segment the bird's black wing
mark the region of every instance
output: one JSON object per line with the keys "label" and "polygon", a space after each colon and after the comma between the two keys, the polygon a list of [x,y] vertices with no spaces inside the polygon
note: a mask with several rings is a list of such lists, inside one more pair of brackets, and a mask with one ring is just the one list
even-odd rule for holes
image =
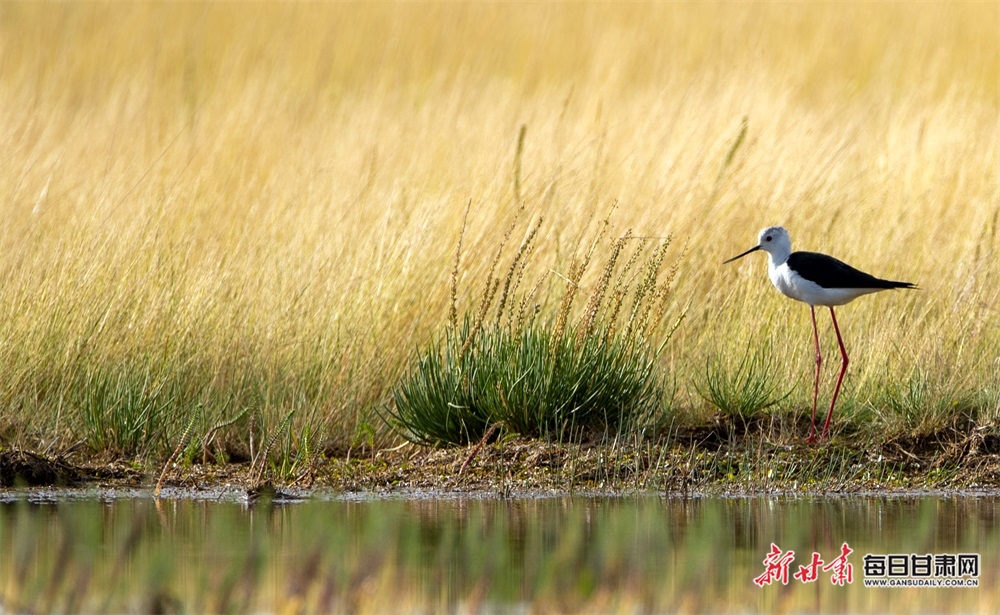
{"label": "bird's black wing", "polygon": [[867,288],[880,289],[903,288],[915,288],[913,283],[884,280],[861,271],[833,257],[819,253],[799,251],[791,254],[786,262],[788,266],[804,278],[814,282],[824,288]]}

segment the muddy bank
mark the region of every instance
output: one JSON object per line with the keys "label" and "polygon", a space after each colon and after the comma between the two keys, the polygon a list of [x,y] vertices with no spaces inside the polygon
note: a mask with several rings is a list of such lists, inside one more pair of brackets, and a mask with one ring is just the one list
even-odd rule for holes
{"label": "muddy bank", "polygon": [[946,440],[841,443],[836,440],[817,447],[799,441],[774,443],[759,435],[728,439],[704,434],[667,444],[604,442],[577,444],[557,444],[518,438],[459,448],[437,449],[406,445],[394,449],[345,452],[340,456],[314,458],[311,462],[281,475],[270,465],[262,477],[246,463],[215,464],[211,463],[173,464],[166,468],[124,460],[96,463],[80,454],[51,458],[31,451],[0,450],[0,486],[105,486],[119,488],[154,487],[161,475],[164,498],[180,490],[240,490],[253,496],[308,492],[314,489],[350,493],[384,493],[417,491],[491,493],[499,496],[582,491],[621,493],[634,492],[740,494],[785,492],[816,493],[865,493],[886,491],[1000,489],[1000,438],[967,436]]}
{"label": "muddy bank", "polygon": [[0,451],[0,487],[27,486],[77,486],[82,480],[85,475],[85,471],[68,463],[60,458],[50,458],[40,454],[29,451],[15,449]]}

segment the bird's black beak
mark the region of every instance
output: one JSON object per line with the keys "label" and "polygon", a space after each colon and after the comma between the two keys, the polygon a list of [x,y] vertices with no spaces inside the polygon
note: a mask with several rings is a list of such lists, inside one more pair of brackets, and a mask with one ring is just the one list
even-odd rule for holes
{"label": "bird's black beak", "polygon": [[758,245],[740,254],[725,261],[724,261],[723,265],[729,263],[743,257],[753,252],[761,249],[761,245]]}

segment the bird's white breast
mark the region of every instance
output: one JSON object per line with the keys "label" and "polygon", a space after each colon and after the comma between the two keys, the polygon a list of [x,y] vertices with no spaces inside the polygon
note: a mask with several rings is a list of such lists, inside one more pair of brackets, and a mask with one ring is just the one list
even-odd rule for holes
{"label": "bird's white breast", "polygon": [[804,278],[789,267],[786,262],[776,266],[769,266],[769,276],[773,284],[782,294],[810,305],[835,306],[843,305],[863,295],[875,292],[879,289],[853,288],[824,288],[813,282]]}

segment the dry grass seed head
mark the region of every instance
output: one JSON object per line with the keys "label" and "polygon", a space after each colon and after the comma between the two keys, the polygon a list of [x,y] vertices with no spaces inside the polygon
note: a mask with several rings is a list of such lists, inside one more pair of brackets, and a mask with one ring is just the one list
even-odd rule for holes
{"label": "dry grass seed head", "polygon": [[611,281],[615,274],[617,262],[626,243],[633,235],[630,229],[612,245],[612,249],[598,282],[590,296],[578,332],[578,343],[583,341],[591,335],[599,312]]}
{"label": "dry grass seed head", "polygon": [[512,260],[504,280],[503,289],[496,310],[495,325],[499,326],[510,295],[515,292],[527,261],[526,257],[531,251],[533,241],[542,222],[543,218],[539,217],[531,228],[519,247]]}
{"label": "dry grass seed head", "polygon": [[453,267],[451,273],[449,321],[453,329],[457,329],[458,325],[457,298],[457,294],[459,270],[461,260],[462,246],[465,233],[467,229],[468,218],[472,202],[470,198],[464,211],[460,232],[455,251]]}

